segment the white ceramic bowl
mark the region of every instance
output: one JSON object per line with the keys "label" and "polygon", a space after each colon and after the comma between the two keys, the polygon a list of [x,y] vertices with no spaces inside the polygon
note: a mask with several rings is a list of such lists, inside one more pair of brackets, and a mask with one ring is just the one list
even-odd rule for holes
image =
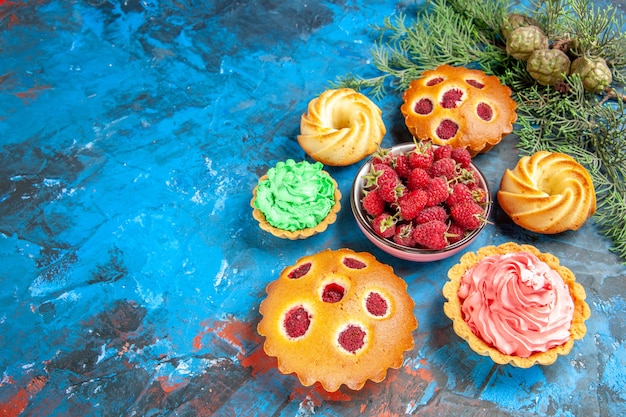
{"label": "white ceramic bowl", "polygon": [[[429,262],[441,260],[451,256],[465,249],[484,229],[487,223],[483,222],[479,228],[473,231],[461,240],[448,246],[442,250],[433,250],[416,248],[400,245],[389,239],[383,238],[376,234],[372,228],[365,212],[362,206],[361,201],[365,181],[364,176],[369,172],[371,163],[371,157],[358,171],[354,180],[351,192],[351,208],[356,221],[359,227],[366,237],[376,246],[382,250],[398,258],[411,261],[420,262]],[[482,172],[472,163],[472,168],[477,172],[481,183],[481,187],[486,191],[487,202],[484,215],[486,219],[489,217],[491,211],[492,199],[488,184]],[[391,153],[395,155],[407,152],[414,148],[415,143],[405,143],[396,145],[391,148]]]}

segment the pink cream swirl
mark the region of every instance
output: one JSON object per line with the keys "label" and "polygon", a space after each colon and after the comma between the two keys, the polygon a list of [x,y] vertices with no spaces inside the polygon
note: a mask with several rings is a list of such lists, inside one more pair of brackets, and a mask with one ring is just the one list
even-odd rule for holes
{"label": "pink cream swirl", "polygon": [[526,252],[517,252],[503,255],[494,255],[485,258],[466,272],[462,279],[458,294],[462,305],[462,315],[472,331],[485,342],[505,354],[526,357],[535,352],[542,352],[564,343],[570,338],[570,329],[574,308],[574,304],[567,286],[559,274],[534,255]]}

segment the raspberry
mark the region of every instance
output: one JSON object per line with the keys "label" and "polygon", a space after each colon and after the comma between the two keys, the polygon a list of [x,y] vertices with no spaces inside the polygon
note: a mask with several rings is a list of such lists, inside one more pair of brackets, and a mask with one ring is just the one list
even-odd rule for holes
{"label": "raspberry", "polygon": [[455,243],[463,239],[465,236],[466,229],[457,223],[453,221],[449,226],[446,234],[449,245]]}
{"label": "raspberry", "polygon": [[406,223],[396,228],[396,232],[393,237],[393,241],[398,244],[409,247],[414,247],[415,245],[413,238],[413,223]]}
{"label": "raspberry", "polygon": [[435,220],[444,221],[448,218],[448,214],[446,210],[443,206],[439,205],[434,205],[436,206],[427,207],[422,210],[414,219],[415,223],[420,224],[426,223]]}
{"label": "raspberry", "polygon": [[367,175],[363,176],[366,181],[365,188],[369,189],[370,188],[379,186],[383,183],[387,183],[391,182],[395,183],[398,179],[397,173],[389,166],[383,163],[376,163],[371,165],[370,171]]}
{"label": "raspberry", "polygon": [[453,159],[448,157],[445,157],[441,159],[435,160],[428,171],[431,177],[444,177],[449,180],[453,179],[457,176],[456,163]]}
{"label": "raspberry", "polygon": [[383,213],[373,219],[372,226],[376,234],[382,237],[387,238],[391,238],[395,234],[396,228],[396,218],[388,213]]}
{"label": "raspberry", "polygon": [[376,189],[367,192],[361,201],[363,207],[368,214],[375,217],[383,213],[385,209],[386,202],[382,198],[378,190]]}
{"label": "raspberry", "polygon": [[424,190],[418,189],[409,192],[398,199],[398,203],[400,215],[404,220],[410,220],[414,219],[417,215],[424,207],[426,203],[428,198]]}
{"label": "raspberry", "polygon": [[474,201],[479,204],[483,204],[487,202],[487,194],[485,190],[481,188],[477,185],[473,185],[475,186],[470,187],[472,194],[473,201]]}
{"label": "raspberry", "polygon": [[408,157],[403,154],[392,157],[390,164],[393,167],[400,178],[407,178],[411,170],[409,163]]}
{"label": "raspberry", "polygon": [[338,284],[334,283],[330,283],[324,287],[322,294],[322,301],[329,303],[335,303],[341,301],[345,294],[345,288]]}
{"label": "raspberry", "polygon": [[388,309],[388,305],[387,300],[377,292],[370,292],[366,299],[366,308],[369,313],[375,316],[380,317],[385,316]]}
{"label": "raspberry", "polygon": [[469,183],[476,185],[474,186],[479,186],[480,182],[480,177],[477,171],[473,169],[469,168],[471,169],[467,169],[469,177],[470,175],[471,177],[471,181],[470,179]]}
{"label": "raspberry", "polygon": [[432,163],[434,158],[433,147],[428,143],[417,141],[415,149],[408,153],[409,164],[411,168],[417,168],[428,169]]}
{"label": "raspberry", "polygon": [[374,185],[379,192],[382,199],[388,202],[393,202],[397,200],[397,197],[403,193],[403,187],[397,174],[390,166],[381,163],[377,164],[373,164],[369,174],[366,179],[366,188]]}
{"label": "raspberry", "polygon": [[377,150],[372,154],[372,164],[378,164],[380,163],[388,165],[391,159],[391,150],[386,148],[382,148],[379,146],[377,146]]}
{"label": "raspberry", "polygon": [[445,80],[441,77],[435,77],[437,78],[433,78],[427,81],[426,85],[429,86],[433,86],[438,84],[444,81]]}
{"label": "raspberry", "polygon": [[425,191],[427,192],[428,200],[426,206],[435,206],[444,202],[448,198],[449,192],[446,180],[442,177],[437,177],[431,179]]}
{"label": "raspberry", "polygon": [[436,129],[436,133],[439,138],[443,140],[447,140],[453,138],[457,133],[459,128],[458,124],[453,121],[448,119],[444,119]]}
{"label": "raspberry", "polygon": [[463,202],[469,201],[473,201],[473,194],[471,189],[466,185],[462,183],[456,183],[453,187],[451,192],[446,201],[446,204],[450,207]]}
{"label": "raspberry", "polygon": [[477,107],[476,111],[479,117],[483,120],[488,122],[489,121],[493,118],[493,111],[492,107],[485,103],[479,103]]}
{"label": "raspberry", "polygon": [[432,112],[434,107],[434,106],[431,100],[427,98],[423,98],[421,99],[415,103],[414,108],[415,113],[422,115],[426,115]]}
{"label": "raspberry", "polygon": [[366,267],[367,265],[363,262],[359,260],[349,257],[347,257],[343,259],[343,264],[347,267],[351,269],[362,269]]}
{"label": "raspberry", "polygon": [[296,279],[300,278],[304,276],[310,271],[312,265],[310,262],[301,265],[292,270],[287,276],[291,279]]}
{"label": "raspberry", "polygon": [[465,148],[462,147],[452,148],[451,157],[463,168],[469,168],[472,160],[470,152]]}
{"label": "raspberry", "polygon": [[413,238],[417,244],[427,249],[440,250],[446,247],[448,243],[445,234],[448,228],[445,222],[435,220],[422,224],[416,225],[413,230]]}
{"label": "raspberry", "polygon": [[405,194],[406,188],[399,180],[394,183],[389,182],[381,184],[378,189],[381,197],[383,200],[389,203],[393,203],[397,201],[399,197]]}
{"label": "raspberry", "polygon": [[462,202],[450,208],[450,213],[453,219],[461,226],[468,230],[476,230],[484,221],[482,217],[483,211],[481,206],[473,202]]}
{"label": "raspberry", "polygon": [[341,347],[347,351],[354,353],[365,345],[364,341],[366,334],[359,326],[355,325],[348,325],[348,327],[339,333],[338,342]]}
{"label": "raspberry", "polygon": [[479,179],[472,167],[466,168],[462,168],[457,164],[458,170],[458,174],[454,181],[459,182],[466,184],[472,190],[475,186],[480,186],[480,182],[477,182]]}
{"label": "raspberry", "polygon": [[465,80],[468,84],[476,88],[481,89],[485,87],[485,85],[484,84],[477,80],[472,79],[469,79]]}
{"label": "raspberry", "polygon": [[446,158],[451,158],[452,152],[452,146],[448,145],[443,145],[436,148],[435,148],[434,152],[434,156],[435,160]]}
{"label": "raspberry", "polygon": [[410,172],[406,182],[407,187],[409,190],[422,189],[427,188],[431,178],[427,171],[421,168],[414,168]]}
{"label": "raspberry", "polygon": [[443,108],[449,109],[458,107],[458,106],[462,100],[464,95],[463,91],[457,88],[452,89],[445,92],[440,103]]}
{"label": "raspberry", "polygon": [[307,331],[310,325],[311,321],[310,315],[305,308],[301,306],[297,306],[289,310],[286,315],[283,324],[285,330],[288,336],[292,338],[296,338],[304,335]]}

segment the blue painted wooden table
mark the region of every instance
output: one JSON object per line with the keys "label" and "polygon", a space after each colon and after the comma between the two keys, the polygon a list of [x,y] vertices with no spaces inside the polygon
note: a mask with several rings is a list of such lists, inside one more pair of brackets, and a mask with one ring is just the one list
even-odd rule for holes
{"label": "blue painted wooden table", "polygon": [[[0,416],[402,416],[619,416],[626,410],[626,269],[590,220],[580,231],[542,237],[515,227],[496,205],[486,232],[469,249],[509,241],[532,244],[559,257],[585,287],[592,313],[586,337],[552,366],[523,369],[497,365],[473,352],[453,333],[450,321],[443,315],[441,290],[449,268],[460,256],[427,265],[401,261],[376,250],[360,233],[350,211],[348,193],[358,165],[329,169],[344,195],[338,221],[324,233],[302,241],[281,241],[258,229],[248,204],[258,177],[280,160],[307,158],[295,139],[308,101],[329,87],[329,81],[350,72],[366,76],[376,73],[371,64],[372,26],[399,12],[415,13],[413,1],[281,2],[93,0],[55,1],[0,0],[0,389]],[[279,374],[255,330],[265,286],[299,258],[329,247],[371,252],[407,280],[419,323],[414,349],[407,352],[405,365],[378,384],[369,382],[359,393],[344,389],[330,395],[316,386],[303,388],[294,376]],[[514,167],[518,157],[512,135],[490,152],[475,158],[495,193],[504,169]],[[400,96],[392,93],[379,103],[388,129],[383,146],[410,140],[399,113]]]}

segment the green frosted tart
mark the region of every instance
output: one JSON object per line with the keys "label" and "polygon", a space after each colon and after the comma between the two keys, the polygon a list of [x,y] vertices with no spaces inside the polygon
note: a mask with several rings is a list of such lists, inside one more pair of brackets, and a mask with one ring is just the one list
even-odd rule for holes
{"label": "green frosted tart", "polygon": [[341,195],[336,182],[323,168],[323,164],[319,162],[311,163],[304,161],[296,162],[291,159],[279,162],[268,170],[267,174],[261,177],[253,191],[253,196],[251,203],[253,210],[253,216],[259,223],[261,228],[277,237],[289,239],[303,239],[325,230],[328,226],[336,221],[336,216],[340,209],[340,203]]}

